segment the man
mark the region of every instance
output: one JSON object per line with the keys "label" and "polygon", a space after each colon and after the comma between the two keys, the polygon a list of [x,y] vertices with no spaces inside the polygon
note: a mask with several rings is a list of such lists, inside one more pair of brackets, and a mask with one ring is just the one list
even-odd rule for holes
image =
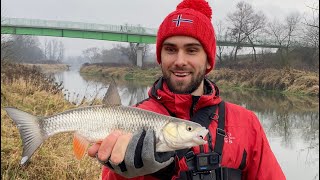
{"label": "man", "polygon": [[261,124],[254,113],[242,107],[220,100],[218,87],[204,76],[213,69],[215,63],[216,43],[214,31],[211,22],[212,11],[207,2],[203,0],[185,0],[178,5],[176,10],[168,15],[161,24],[158,31],[156,48],[157,60],[161,66],[163,77],[156,81],[149,92],[149,98],[139,103],[136,107],[197,122],[210,129],[206,139],[209,143],[190,149],[174,152],[156,153],[154,149],[155,143],[153,132],[147,131],[142,131],[133,135],[129,134],[123,134],[117,131],[106,137],[101,144],[94,144],[88,151],[89,155],[98,159],[104,165],[101,179],[124,179],[128,178],[137,179],[247,179],[269,180],[274,179],[281,180],[285,177],[269,145]]}

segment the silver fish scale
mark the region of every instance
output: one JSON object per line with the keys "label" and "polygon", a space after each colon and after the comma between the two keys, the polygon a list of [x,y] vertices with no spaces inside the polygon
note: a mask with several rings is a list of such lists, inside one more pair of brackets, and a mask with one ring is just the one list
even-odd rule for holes
{"label": "silver fish scale", "polygon": [[93,106],[89,107],[78,108],[71,110],[52,116],[46,118],[40,121],[40,125],[47,136],[48,137],[61,132],[65,132],[76,131],[90,141],[93,142],[100,140],[106,137],[111,131],[116,130],[121,130],[125,132],[129,132],[133,133],[138,130],[143,129],[153,129],[157,134],[162,128],[172,117],[162,115],[158,114],[148,111],[132,107],[122,106]]}

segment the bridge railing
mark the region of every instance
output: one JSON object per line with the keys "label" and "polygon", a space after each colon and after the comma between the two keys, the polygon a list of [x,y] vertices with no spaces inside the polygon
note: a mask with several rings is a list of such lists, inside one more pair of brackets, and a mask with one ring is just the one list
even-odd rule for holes
{"label": "bridge railing", "polygon": [[98,31],[111,32],[122,33],[137,34],[156,35],[157,33],[157,29],[153,28],[148,28],[140,26],[136,26],[125,24],[127,25],[115,25],[103,24],[89,23],[66,21],[45,20],[37,19],[12,18],[3,18],[1,21],[1,25],[10,26],[34,27],[45,28],[69,29],[78,30]]}
{"label": "bridge railing", "polygon": [[[37,19],[13,18],[1,17],[1,26],[13,26],[28,27],[49,28],[62,29],[94,31],[106,32],[117,33],[130,34],[134,34],[152,36],[156,36],[158,29],[152,28],[148,28],[140,26],[135,26],[127,24],[121,25],[100,24],[92,23],[75,22],[69,21],[43,20]],[[261,46],[272,47],[272,46],[276,47],[277,43],[273,40],[269,38],[265,37],[263,38],[252,42],[256,45]],[[223,43],[220,44],[230,44],[235,45],[236,41],[229,36],[216,35],[218,41]],[[246,40],[240,44],[247,46],[251,44]]]}

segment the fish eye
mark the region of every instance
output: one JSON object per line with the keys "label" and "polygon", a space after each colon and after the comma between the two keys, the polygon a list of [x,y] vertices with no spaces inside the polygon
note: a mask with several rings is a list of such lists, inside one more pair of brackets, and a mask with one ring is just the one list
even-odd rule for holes
{"label": "fish eye", "polygon": [[192,131],[194,129],[190,126],[187,126],[186,129],[188,131]]}

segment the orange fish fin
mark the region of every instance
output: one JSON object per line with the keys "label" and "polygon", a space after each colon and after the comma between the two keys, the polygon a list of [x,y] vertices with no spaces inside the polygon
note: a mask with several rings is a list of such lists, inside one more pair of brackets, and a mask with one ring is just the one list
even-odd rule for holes
{"label": "orange fish fin", "polygon": [[76,133],[74,134],[73,143],[73,150],[75,155],[78,160],[80,160],[84,155],[89,145],[89,143],[85,138],[80,135]]}

